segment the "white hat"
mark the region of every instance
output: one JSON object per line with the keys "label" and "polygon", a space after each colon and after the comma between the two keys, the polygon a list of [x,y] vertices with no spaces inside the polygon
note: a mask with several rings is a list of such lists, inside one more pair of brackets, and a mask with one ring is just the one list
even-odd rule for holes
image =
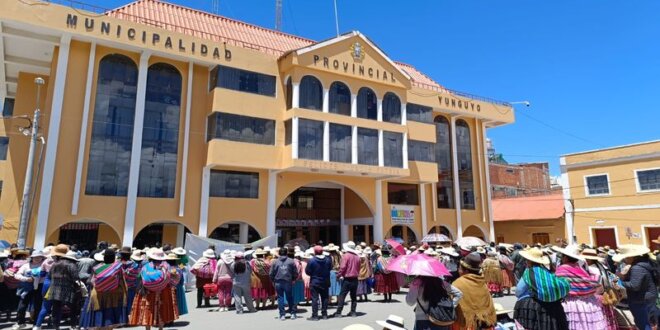
{"label": "white hat", "polygon": [[9,256],[9,251],[5,250],[0,250],[0,258],[8,258]]}
{"label": "white hat", "polygon": [[436,256],[439,254],[431,248],[428,248],[428,249],[424,251],[424,254],[431,256]]}
{"label": "white hat", "polygon": [[30,258],[45,258],[44,252],[35,250],[35,252],[34,250],[30,256]]}
{"label": "white hat", "polygon": [[377,324],[381,326],[385,329],[394,330],[406,330],[404,326],[404,320],[402,317],[394,315],[389,315],[387,320],[383,321],[376,321]]}
{"label": "white hat", "polygon": [[98,262],[103,262],[104,260],[104,258],[105,250],[103,250],[99,252],[95,254],[94,253],[93,259]]}
{"label": "white hat", "polygon": [[619,253],[612,257],[615,262],[619,262],[629,257],[641,256],[649,253],[650,249],[646,246],[631,244],[625,245],[620,245],[618,249]]}
{"label": "white hat", "polygon": [[71,260],[77,261],[78,260],[77,255],[78,254],[74,251],[70,250],[66,252],[64,256],[61,257],[67,258]]}
{"label": "white hat", "polygon": [[343,244],[342,246],[343,250],[348,252],[349,251],[355,251],[356,244],[352,241],[348,241],[348,242]]}
{"label": "white hat", "polygon": [[325,249],[323,250],[328,251],[338,251],[339,249],[339,247],[332,243],[331,243],[323,248]]}
{"label": "white hat", "polygon": [[212,249],[208,249],[203,252],[203,257],[215,259],[216,258],[215,253]]}
{"label": "white hat", "polygon": [[161,261],[166,260],[166,256],[162,249],[152,249],[148,252],[147,253],[147,258],[154,260]]}
{"label": "white hat", "polygon": [[584,261],[584,258],[580,255],[579,246],[574,244],[573,245],[569,245],[565,247],[567,248],[562,248],[557,246],[553,246],[552,249],[554,251],[570,257],[574,259],[580,260]]}
{"label": "white hat", "polygon": [[176,254],[180,256],[186,255],[187,251],[181,247],[174,248],[171,252]]}
{"label": "white hat", "polygon": [[445,247],[443,248],[437,249],[437,252],[441,252],[440,253],[455,257],[459,256],[459,255],[455,250],[454,248],[450,247]]}
{"label": "white hat", "polygon": [[367,255],[371,255],[372,253],[372,249],[369,247],[367,247],[363,249],[363,253]]}
{"label": "white hat", "polygon": [[140,262],[144,260],[144,256],[141,250],[137,249],[133,251],[131,257],[130,257],[133,261]]}

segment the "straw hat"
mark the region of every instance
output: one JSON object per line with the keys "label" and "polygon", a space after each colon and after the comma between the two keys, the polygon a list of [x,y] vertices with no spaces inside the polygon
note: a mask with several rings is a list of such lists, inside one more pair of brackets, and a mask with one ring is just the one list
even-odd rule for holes
{"label": "straw hat", "polygon": [[349,252],[354,252],[355,250],[356,244],[352,241],[348,241],[348,242],[343,244],[342,247],[344,251]]}
{"label": "straw hat", "polygon": [[142,251],[138,249],[134,250],[130,258],[131,258],[131,260],[138,262],[140,262],[144,260],[144,256],[143,251]]}
{"label": "straw hat", "polygon": [[67,251],[64,257],[74,261],[76,261],[78,260],[77,256],[78,257],[76,252],[70,250],[68,251]]}
{"label": "straw hat", "polygon": [[431,248],[430,248],[426,250],[425,249],[424,254],[425,254],[429,256],[436,256],[439,254]]}
{"label": "straw hat", "polygon": [[540,249],[536,248],[533,248],[519,252],[520,256],[521,256],[526,259],[533,262],[544,265],[549,265],[550,261],[548,257],[544,255],[542,251]]}
{"label": "straw hat", "polygon": [[212,249],[208,249],[203,252],[203,257],[214,259],[216,258],[215,253]]}
{"label": "straw hat", "polygon": [[42,251],[45,256],[50,256],[54,247],[55,246],[48,246],[43,249],[42,250]]}
{"label": "straw hat", "polygon": [[181,247],[174,248],[171,252],[179,256],[183,256],[187,254],[187,251]]}
{"label": "straw hat", "polygon": [[584,259],[590,260],[601,261],[602,261],[602,258],[598,256],[598,251],[594,249],[588,248],[587,248],[582,251],[580,256]]}
{"label": "straw hat", "polygon": [[167,257],[164,252],[160,249],[152,249],[147,252],[147,258],[150,259],[158,261],[161,261],[166,260]]}
{"label": "straw hat", "polygon": [[513,311],[514,310],[505,310],[503,306],[502,305],[498,303],[494,303],[494,307],[497,315],[506,314],[507,314]]}
{"label": "straw hat", "polygon": [[374,330],[373,328],[367,325],[361,324],[353,324],[343,328],[342,330]]}
{"label": "straw hat", "polygon": [[53,256],[57,256],[64,257],[68,251],[69,249],[67,245],[63,244],[59,244],[53,248],[51,253]]}
{"label": "straw hat", "polygon": [[394,330],[406,330],[404,326],[404,318],[394,315],[389,315],[387,320],[383,321],[376,321],[377,324],[381,326],[385,329]]}
{"label": "straw hat", "polygon": [[13,249],[9,251],[11,251],[11,255],[15,257],[15,256],[22,255],[26,256],[26,257],[30,255],[29,251],[24,249],[17,249],[13,250]]}
{"label": "straw hat", "polygon": [[166,256],[165,260],[179,260],[179,257],[174,253],[170,253]]}
{"label": "straw hat", "polygon": [[331,243],[325,247],[324,246],[324,250],[325,250],[329,252],[334,251],[338,251],[339,249],[340,248],[332,243]]}
{"label": "straw hat", "polygon": [[580,255],[579,246],[577,245],[569,245],[565,248],[562,248],[557,246],[553,246],[552,249],[554,251],[578,260],[584,260],[584,258]]}
{"label": "straw hat", "polygon": [[437,249],[438,252],[454,257],[458,257],[459,255],[455,250],[454,248],[450,247],[443,247],[445,248]]}
{"label": "straw hat", "polygon": [[255,250],[253,254],[256,256],[262,256],[266,254],[266,253],[267,252],[262,249],[261,248],[257,248],[257,250]]}
{"label": "straw hat", "polygon": [[464,268],[473,271],[481,271],[481,257],[478,253],[474,252],[469,254],[462,260],[461,259],[460,265]]}
{"label": "straw hat", "polygon": [[95,254],[94,253],[93,259],[98,262],[103,262],[104,260],[104,258],[105,250],[103,250],[99,252]]}
{"label": "straw hat", "polygon": [[45,258],[44,252],[35,250],[35,252],[34,250],[30,256],[31,259],[36,258]]}
{"label": "straw hat", "polygon": [[646,247],[641,245],[630,244],[628,245],[620,245],[618,250],[618,254],[612,257],[615,262],[619,262],[629,257],[641,256],[649,253],[650,249]]}
{"label": "straw hat", "polygon": [[369,247],[367,247],[363,249],[363,253],[367,255],[371,255],[372,253],[372,249]]}

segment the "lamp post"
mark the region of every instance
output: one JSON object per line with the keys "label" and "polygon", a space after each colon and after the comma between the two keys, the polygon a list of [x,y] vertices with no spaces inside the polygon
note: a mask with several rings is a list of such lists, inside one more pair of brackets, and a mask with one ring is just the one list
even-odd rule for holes
{"label": "lamp post", "polygon": [[41,88],[45,82],[43,78],[39,77],[34,79],[37,86],[36,107],[34,112],[34,116],[30,126],[27,128],[31,128],[30,137],[30,145],[27,164],[26,167],[26,173],[20,212],[20,218],[17,242],[18,247],[22,249],[26,246],[27,231],[30,217],[31,203],[30,195],[31,195],[35,153],[38,140],[38,136],[40,112],[39,101],[40,100]]}

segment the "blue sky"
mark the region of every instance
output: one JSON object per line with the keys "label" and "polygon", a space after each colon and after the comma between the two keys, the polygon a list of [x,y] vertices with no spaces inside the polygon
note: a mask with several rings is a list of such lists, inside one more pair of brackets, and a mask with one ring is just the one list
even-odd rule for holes
{"label": "blue sky", "polygon": [[[412,64],[446,87],[506,101],[530,100],[532,107],[516,106],[516,123],[487,131],[497,150],[510,162],[549,161],[553,175],[559,174],[559,156],[568,153],[618,145],[660,139],[659,105],[655,99],[660,93],[660,1],[628,1],[596,0],[574,1],[480,1],[388,0],[374,1],[338,0],[340,32],[359,30],[376,42],[392,59]],[[316,40],[323,40],[335,35],[333,0],[283,0],[283,31]],[[220,14],[266,27],[274,27],[274,0],[220,0]],[[211,11],[211,0],[168,0],[194,8]],[[114,0],[86,0],[104,7],[118,6],[127,2]]]}

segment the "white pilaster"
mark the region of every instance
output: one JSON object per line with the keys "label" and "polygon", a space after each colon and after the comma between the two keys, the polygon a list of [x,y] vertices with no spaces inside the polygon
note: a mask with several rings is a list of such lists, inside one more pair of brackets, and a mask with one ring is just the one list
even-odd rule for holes
{"label": "white pilaster", "polygon": [[407,121],[407,103],[402,103],[401,106],[401,123],[402,125],[406,125]]}
{"label": "white pilaster", "polygon": [[450,136],[451,140],[452,156],[452,170],[453,182],[454,200],[454,204],[456,212],[457,238],[461,238],[463,233],[462,222],[461,199],[460,187],[459,180],[459,171],[457,157],[457,148],[456,125],[456,117],[451,117],[451,132]]}
{"label": "white pilaster", "polygon": [[342,186],[340,190],[340,222],[341,220],[340,234],[341,242],[347,242],[349,239],[349,234],[348,230],[349,226],[345,223],[345,187]]}
{"label": "white pilaster", "polygon": [[298,138],[299,134],[298,133],[299,121],[298,117],[293,117],[292,120],[292,134],[291,138],[292,152],[292,158],[294,159],[298,159],[298,151],[299,143]]}
{"label": "white pilaster", "polygon": [[[481,136],[483,132],[480,121],[477,119],[475,119],[475,127],[477,150],[477,156],[478,154],[477,162],[479,186],[480,186],[479,194],[474,197],[479,196],[481,213],[482,218],[482,222],[487,222],[487,214],[486,216],[487,208],[487,198],[483,198],[486,196],[486,192],[483,188],[487,185],[484,181],[483,157],[484,159],[485,154],[481,145],[482,138]],[[490,232],[494,232],[494,228],[491,228]]]}
{"label": "white pilaster", "polygon": [[208,236],[208,213],[210,196],[210,174],[211,166],[205,166],[202,171],[202,182],[201,186],[200,207],[200,218],[198,231],[198,235],[204,237]]}
{"label": "white pilaster", "polygon": [[[482,156],[484,157],[485,167],[486,194],[487,198],[488,219],[489,225],[491,229],[491,242],[496,240],[494,223],[493,214],[492,202],[490,177],[488,153],[484,143]],[[486,125],[483,121],[481,124],[483,141],[487,141]]]}
{"label": "white pilaster", "polygon": [[327,113],[329,112],[329,89],[324,89],[323,92],[323,97],[322,112]]}
{"label": "white pilaster", "polygon": [[85,156],[85,151],[87,135],[88,121],[91,99],[92,88],[95,60],[96,42],[91,42],[90,51],[88,62],[86,82],[84,96],[83,111],[81,121],[81,127],[78,152],[76,170],[73,198],[72,199],[72,204],[71,215],[77,215],[78,211],[82,177],[83,163]]}
{"label": "white pilaster", "polygon": [[246,244],[250,242],[248,242],[248,238],[249,228],[247,223],[245,223],[241,222],[239,225],[239,244]]}
{"label": "white pilaster", "polygon": [[292,83],[292,108],[299,108],[299,83]]}
{"label": "white pilaster", "polygon": [[330,125],[328,121],[324,122],[323,143],[323,161],[330,161]]}
{"label": "white pilaster", "polygon": [[421,211],[422,231],[422,237],[426,235],[428,232],[427,217],[426,196],[426,184],[423,183],[419,185],[420,207]]}
{"label": "white pilaster", "polygon": [[437,182],[431,184],[432,201],[433,213],[432,211],[434,225],[435,227],[437,220],[437,208],[438,210],[437,201]]}
{"label": "white pilaster", "polygon": [[194,62],[188,62],[188,74],[186,104],[185,112],[184,135],[184,139],[182,161],[182,167],[180,191],[179,212],[179,218],[184,216],[187,179],[188,156],[189,148],[190,126],[190,118],[192,110],[191,106],[192,100],[193,77],[194,67]]}
{"label": "white pilaster", "polygon": [[574,209],[571,197],[570,185],[566,167],[566,161],[565,157],[560,157],[561,183],[563,190],[563,195],[565,211],[565,220],[566,228],[567,244],[575,244],[574,215]]}
{"label": "white pilaster", "polygon": [[351,163],[354,164],[358,164],[358,127],[356,126],[352,126],[352,146]]}
{"label": "white pilaster", "polygon": [[383,134],[383,130],[379,130],[378,133],[378,166],[383,167],[384,165],[384,147]]}
{"label": "white pilaster", "polygon": [[268,177],[268,191],[267,202],[266,235],[268,236],[275,235],[276,231],[276,210],[277,212],[276,204],[277,178],[279,171],[270,170]]}
{"label": "white pilaster", "polygon": [[140,57],[136,97],[135,115],[134,122],[132,144],[127,195],[127,200],[125,216],[123,239],[122,244],[125,246],[132,246],[134,233],[135,217],[141,157],[141,151],[146,99],[145,101],[147,77],[150,53],[148,52],[143,52]]}
{"label": "white pilaster", "polygon": [[176,224],[177,228],[176,241],[176,247],[182,247],[184,244],[185,233],[185,229],[184,225],[180,224]]}
{"label": "white pilaster", "polygon": [[382,180],[375,180],[375,213],[374,217],[373,230],[374,234],[373,241],[375,243],[382,243],[384,240],[383,225],[384,221],[383,214],[383,203],[382,184]]}
{"label": "white pilaster", "polygon": [[50,117],[48,128],[47,146],[41,146],[46,148],[43,169],[41,189],[37,214],[37,220],[35,229],[34,248],[39,250],[44,248],[47,232],[53,180],[55,172],[55,166],[56,160],[63,103],[68,65],[71,36],[67,34],[61,37],[59,47],[58,57],[54,83],[51,110],[45,117]]}
{"label": "white pilaster", "polygon": [[404,169],[408,169],[408,135],[407,133],[403,133],[402,152],[402,161],[403,167]]}
{"label": "white pilaster", "polygon": [[351,117],[356,118],[357,116],[357,95],[355,94],[351,94]]}
{"label": "white pilaster", "polygon": [[383,115],[382,117],[383,111],[383,104],[382,99],[377,99],[377,121],[382,121],[383,119]]}

